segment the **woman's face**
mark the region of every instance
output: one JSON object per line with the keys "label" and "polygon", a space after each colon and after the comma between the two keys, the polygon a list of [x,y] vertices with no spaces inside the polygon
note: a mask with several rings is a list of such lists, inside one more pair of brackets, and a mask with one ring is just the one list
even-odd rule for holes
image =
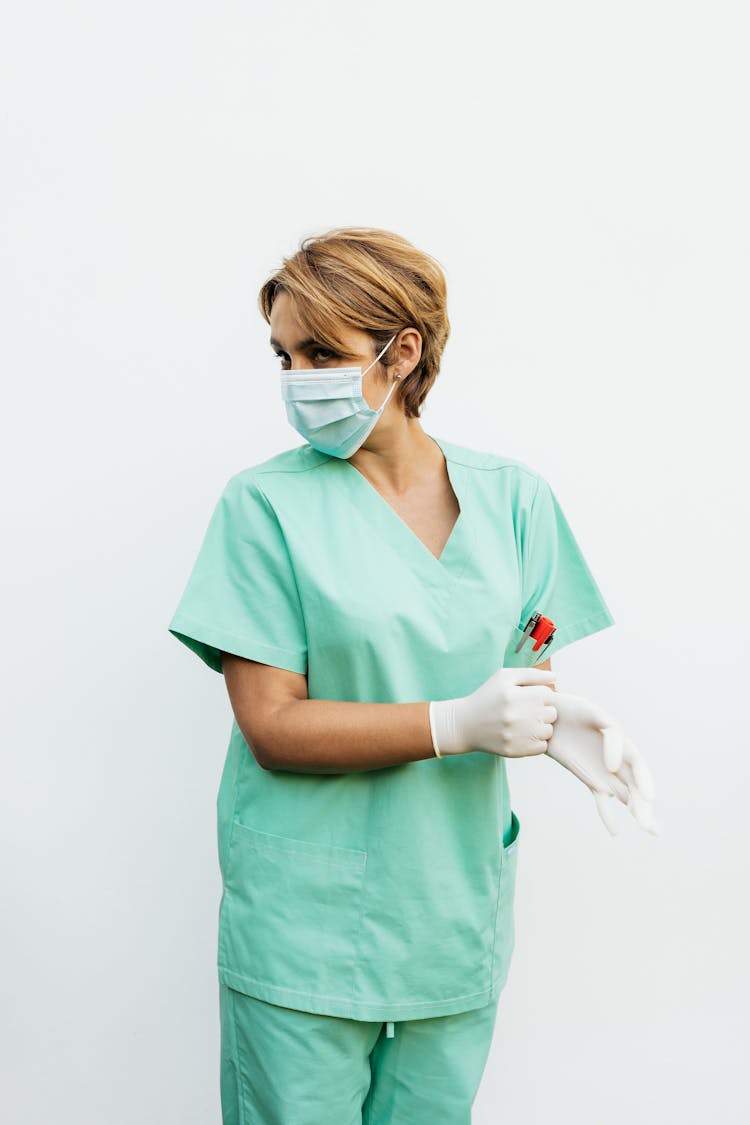
{"label": "woman's face", "polygon": [[[344,326],[340,326],[340,334],[347,347],[346,353],[332,351],[316,341],[306,338],[306,333],[293,314],[289,297],[285,292],[279,291],[275,297],[270,316],[271,336],[271,345],[281,361],[280,371],[315,368],[327,368],[341,366],[361,366],[363,372],[375,358],[372,339],[365,332]],[[363,377],[362,394],[370,408],[377,409],[383,401],[385,384],[391,380],[383,380],[380,374],[381,364],[374,365]],[[406,374],[412,367],[400,362],[396,374]]]}

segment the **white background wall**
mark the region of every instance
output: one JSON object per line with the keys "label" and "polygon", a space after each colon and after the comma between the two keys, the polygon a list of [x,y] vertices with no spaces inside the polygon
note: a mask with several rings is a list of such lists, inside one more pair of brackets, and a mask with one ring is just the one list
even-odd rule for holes
{"label": "white background wall", "polygon": [[525,460],[551,481],[617,622],[613,628],[570,646],[553,659],[560,689],[586,694],[618,717],[653,769],[661,837],[644,834],[621,807],[621,835],[609,838],[586,788],[547,758],[509,764],[514,807],[522,821],[516,951],[475,1113],[477,1125],[731,1123],[748,1120],[748,690],[747,420],[739,399],[748,375],[748,269],[747,26],[740,2],[523,3],[260,3],[133,0],[127,4],[29,2],[6,7],[0,30],[2,125],[3,496],[2,923],[0,930],[0,1114],[13,1124],[202,1125],[219,1121],[216,937],[220,883],[215,848],[215,798],[232,718],[224,684],[166,632],[214,504],[228,476],[302,440],[288,425],[256,291],[302,237],[342,224],[390,227],[437,257],[447,271],[452,336],[421,422],[429,434]]}

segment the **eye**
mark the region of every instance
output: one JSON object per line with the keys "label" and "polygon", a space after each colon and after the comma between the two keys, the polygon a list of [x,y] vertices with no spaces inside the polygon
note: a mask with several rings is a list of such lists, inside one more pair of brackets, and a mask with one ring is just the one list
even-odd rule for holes
{"label": "eye", "polygon": [[[326,363],[332,358],[335,358],[336,353],[324,348],[316,349],[311,353],[317,362]],[[284,360],[288,361],[289,358],[286,353],[274,350],[274,355],[282,361],[282,367],[284,364]]]}

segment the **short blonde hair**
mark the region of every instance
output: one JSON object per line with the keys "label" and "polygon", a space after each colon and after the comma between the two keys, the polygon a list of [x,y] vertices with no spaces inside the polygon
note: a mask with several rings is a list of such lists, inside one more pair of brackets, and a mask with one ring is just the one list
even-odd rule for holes
{"label": "short blonde hair", "polygon": [[[345,345],[338,333],[341,324],[371,334],[375,356],[395,333],[406,327],[417,328],[422,338],[422,354],[413,371],[397,385],[396,394],[407,417],[419,417],[420,409],[439,372],[441,356],[451,330],[446,308],[447,288],[445,276],[438,261],[397,234],[377,228],[345,227],[301,239],[299,251],[284,259],[282,266],[261,286],[258,305],[267,323],[277,291],[287,292],[298,320],[311,337],[333,350],[345,350]],[[389,351],[380,359],[382,364],[394,363]]]}

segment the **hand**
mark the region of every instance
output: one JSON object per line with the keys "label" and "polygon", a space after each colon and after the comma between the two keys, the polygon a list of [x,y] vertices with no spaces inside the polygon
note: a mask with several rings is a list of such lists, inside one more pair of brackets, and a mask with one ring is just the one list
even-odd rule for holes
{"label": "hand", "polygon": [[500,668],[472,693],[464,697],[431,702],[428,707],[433,744],[439,757],[481,750],[509,757],[520,757],[545,753],[556,717],[555,707],[557,694],[550,685],[556,682],[556,673],[545,668]]}
{"label": "hand", "polygon": [[558,691],[554,693],[557,718],[545,752],[586,784],[593,793],[600,817],[611,836],[618,833],[610,803],[613,795],[626,805],[638,824],[653,835],[659,834],[651,805],[654,797],[653,779],[641,755],[617,722],[609,717],[596,705],[582,697]]}

